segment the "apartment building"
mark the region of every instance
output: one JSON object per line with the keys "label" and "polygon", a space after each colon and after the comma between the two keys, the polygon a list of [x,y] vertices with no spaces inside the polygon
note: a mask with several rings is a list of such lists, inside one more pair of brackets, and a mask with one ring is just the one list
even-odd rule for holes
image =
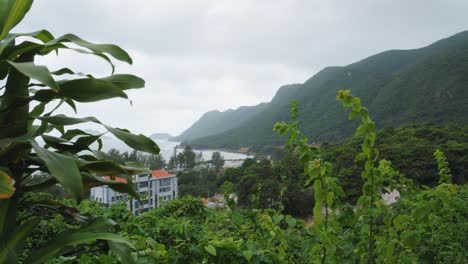
{"label": "apartment building", "polygon": [[[136,215],[149,211],[151,209],[159,207],[164,203],[178,197],[178,187],[176,175],[171,174],[164,170],[154,170],[149,174],[133,175],[133,181],[136,192],[140,194],[141,200],[131,199],[127,202],[127,208]],[[105,206],[109,206],[118,201],[127,197],[126,194],[119,193],[106,186],[99,186],[91,189],[90,199],[99,202]],[[126,179],[115,177],[114,180],[119,181],[124,181]]]}

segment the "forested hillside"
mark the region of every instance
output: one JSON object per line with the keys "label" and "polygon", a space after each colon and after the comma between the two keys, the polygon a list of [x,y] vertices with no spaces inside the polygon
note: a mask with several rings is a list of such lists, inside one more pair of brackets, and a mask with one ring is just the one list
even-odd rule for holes
{"label": "forested hillside", "polygon": [[293,84],[280,87],[274,99],[269,103],[262,103],[255,106],[242,106],[235,110],[231,109],[222,112],[215,110],[206,113],[190,127],[177,137],[171,139],[175,141],[190,141],[195,139],[218,134],[242,126],[242,124],[249,121],[256,116],[261,113],[272,104],[288,104],[290,100],[294,99],[297,91],[302,86],[299,84]]}
{"label": "forested hillside", "polygon": [[333,142],[351,136],[353,123],[347,121],[346,116],[334,102],[337,90],[345,87],[354,91],[369,108],[375,116],[380,128],[391,126],[397,127],[402,125],[430,123],[463,125],[468,123],[468,90],[463,88],[468,84],[468,32],[465,31],[426,47],[412,50],[392,50],[381,53],[344,67],[327,67],[301,85],[284,86],[278,92],[271,102],[252,107],[221,113],[210,112],[206,114],[189,129],[175,139],[188,141],[196,147],[205,148],[221,147],[237,149],[237,148],[280,144],[282,140],[270,129],[276,121],[287,120],[290,99],[298,100],[301,110],[301,130],[315,142]]}

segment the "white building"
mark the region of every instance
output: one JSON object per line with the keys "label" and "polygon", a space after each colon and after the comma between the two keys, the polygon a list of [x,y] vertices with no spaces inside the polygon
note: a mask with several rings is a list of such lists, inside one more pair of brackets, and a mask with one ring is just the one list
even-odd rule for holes
{"label": "white building", "polygon": [[[153,208],[161,206],[164,202],[169,201],[178,196],[178,188],[177,179],[175,175],[169,173],[164,170],[153,170],[150,175],[146,174],[137,175],[133,176],[133,181],[135,190],[140,196],[140,201],[134,199],[130,199],[127,204],[127,208],[136,215],[148,211]],[[105,206],[109,206],[119,200],[127,197],[126,194],[119,193],[106,186],[99,186],[91,189],[90,199],[99,202]],[[117,181],[126,182],[124,178],[115,177],[114,180]]]}

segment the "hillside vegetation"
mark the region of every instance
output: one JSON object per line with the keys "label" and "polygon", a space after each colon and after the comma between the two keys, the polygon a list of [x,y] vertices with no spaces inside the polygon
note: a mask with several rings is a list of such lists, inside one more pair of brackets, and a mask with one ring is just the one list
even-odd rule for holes
{"label": "hillside vegetation", "polygon": [[381,128],[389,126],[397,127],[402,125],[431,123],[464,125],[468,124],[468,90],[464,88],[468,83],[468,32],[465,31],[426,47],[412,50],[392,50],[381,53],[344,67],[327,67],[302,84],[281,87],[271,102],[252,107],[245,107],[224,112],[209,112],[187,130],[175,139],[182,141],[189,141],[193,146],[201,148],[231,148],[250,147],[279,144],[283,142],[271,129],[275,122],[287,119],[290,100],[297,100],[301,106],[301,129],[314,142],[334,142],[351,136],[355,123],[347,121],[346,116],[334,102],[337,91],[344,87],[351,89],[372,111]]}

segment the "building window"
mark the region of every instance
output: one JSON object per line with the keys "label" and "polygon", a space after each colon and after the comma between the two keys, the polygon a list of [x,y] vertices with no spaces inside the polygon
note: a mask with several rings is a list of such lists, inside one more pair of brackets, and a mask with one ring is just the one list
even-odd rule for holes
{"label": "building window", "polygon": [[170,184],[170,180],[172,179],[163,179],[160,181],[160,185],[161,187],[165,186],[169,186]]}
{"label": "building window", "polygon": [[143,181],[145,182],[140,182],[139,185],[140,188],[144,188],[149,186],[149,185],[148,181]]}
{"label": "building window", "polygon": [[167,192],[171,190],[171,187],[163,187],[159,189],[159,192]]}

